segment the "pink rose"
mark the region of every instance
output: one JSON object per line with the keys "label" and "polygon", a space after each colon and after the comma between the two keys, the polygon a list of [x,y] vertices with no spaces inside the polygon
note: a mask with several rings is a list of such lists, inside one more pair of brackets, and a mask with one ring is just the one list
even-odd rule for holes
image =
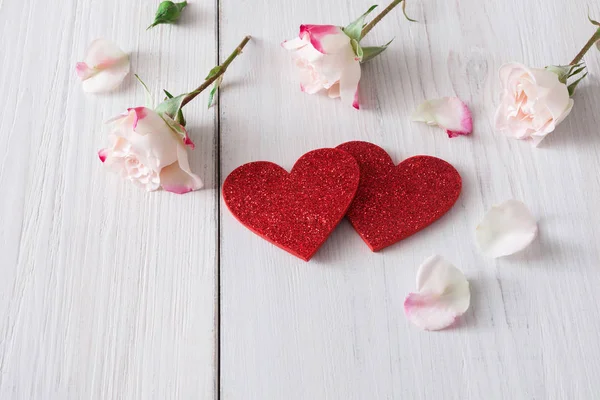
{"label": "pink rose", "polygon": [[570,97],[567,85],[559,81],[558,74],[542,69],[529,68],[519,63],[510,63],[502,66],[499,73],[504,90],[502,100],[495,117],[495,128],[516,139],[530,139],[536,146],[563,121],[570,112],[574,103]]}
{"label": "pink rose", "polygon": [[299,37],[282,43],[284,48],[293,52],[296,65],[300,72],[301,90],[311,95],[327,88],[328,94],[331,98],[341,97],[342,101],[358,109],[358,86],[361,75],[360,60],[356,55],[351,44],[351,38],[344,33],[339,27],[331,25],[301,25]]}
{"label": "pink rose", "polygon": [[[163,118],[153,110],[143,107],[130,109],[124,114],[112,120],[112,132],[109,136],[111,146],[98,152],[101,161],[124,178],[149,191],[154,191],[161,187],[167,191],[181,194],[200,189],[202,185],[201,179],[190,171],[185,144],[193,148],[193,143],[189,139],[184,128],[171,119],[168,125]],[[179,134],[169,126],[176,126],[185,136]]]}

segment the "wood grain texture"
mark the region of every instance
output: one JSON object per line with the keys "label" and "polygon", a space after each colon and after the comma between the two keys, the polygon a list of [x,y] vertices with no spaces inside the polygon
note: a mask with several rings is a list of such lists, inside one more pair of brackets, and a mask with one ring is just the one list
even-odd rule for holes
{"label": "wood grain texture", "polygon": [[206,100],[200,100],[187,109],[188,129],[198,148],[190,154],[191,168],[205,180],[207,189],[183,196],[162,192],[149,194],[105,171],[95,152],[106,145],[108,133],[102,122],[130,107],[144,104],[144,92],[131,75],[117,93],[96,96],[84,94],[74,72],[75,63],[81,60],[89,43],[98,36],[113,40],[131,55],[132,69],[149,84],[158,100],[162,88],[179,93],[197,86],[215,62],[216,45],[215,2],[198,0],[189,6],[179,25],[144,30],[153,17],[158,1],[77,0],[0,0],[0,93],[0,247],[0,399],[209,399],[215,397],[216,335],[216,248],[215,129],[214,110],[206,110]]}
{"label": "wood grain texture", "polygon": [[[364,108],[358,112],[324,96],[301,94],[290,57],[278,44],[295,36],[301,23],[347,23],[368,8],[370,0],[236,1],[220,0],[220,52],[228,52],[246,32],[255,37],[240,62],[232,66],[220,99],[221,179],[244,162],[270,160],[289,169],[304,152],[321,147],[332,147],[349,140],[369,140],[385,148],[397,162],[414,154],[432,154],[453,163],[464,177],[464,190],[455,208],[432,227],[380,253],[372,253],[344,221],[308,265],[247,231],[222,206],[220,239],[221,281],[221,394],[224,399],[594,399],[600,392],[600,344],[597,339],[600,329],[599,260],[598,201],[600,195],[599,160],[600,55],[595,50],[586,57],[590,74],[575,97],[575,111],[538,149],[493,132],[492,121],[499,94],[498,67],[513,59],[534,66],[568,63],[595,30],[586,20],[588,1],[409,1],[407,12],[421,22],[409,24],[397,9],[370,33],[365,43],[380,44],[396,38],[386,53],[364,66],[360,97]],[[404,296],[413,289],[417,267],[427,257],[437,252],[465,271],[472,284],[472,306],[457,328],[437,333],[420,332],[403,317]],[[523,199],[539,219],[541,237],[522,254],[498,260],[485,259],[474,244],[474,228],[488,207],[510,198]],[[408,116],[422,100],[456,94],[469,103],[476,119],[474,136],[449,140],[441,130],[409,122]],[[600,16],[600,7],[590,3],[591,15]]]}

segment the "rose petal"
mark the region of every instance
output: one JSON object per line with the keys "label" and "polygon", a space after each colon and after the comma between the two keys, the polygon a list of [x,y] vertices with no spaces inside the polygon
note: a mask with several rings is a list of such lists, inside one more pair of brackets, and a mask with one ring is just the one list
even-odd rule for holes
{"label": "rose petal", "polygon": [[342,71],[340,78],[340,94],[342,102],[353,106],[354,108],[359,109],[358,96],[358,86],[361,76],[361,71],[360,62],[354,59],[349,62]]}
{"label": "rose petal", "polygon": [[184,145],[179,143],[177,146],[178,160],[172,164],[162,169],[160,173],[160,181],[164,190],[178,194],[182,194],[201,189],[204,186],[202,180],[196,175],[191,172],[188,161],[187,153]]}
{"label": "rose petal", "polygon": [[417,275],[417,292],[408,294],[404,304],[405,314],[412,323],[425,330],[438,330],[443,329],[453,324],[457,318],[464,314],[470,305],[470,293],[469,284],[462,272],[437,254],[425,260],[419,268]]}
{"label": "rose petal", "polygon": [[91,43],[86,53],[85,60],[76,64],[76,71],[82,82],[83,90],[87,92],[104,92],[112,90],[119,86],[130,71],[130,64],[128,55],[121,50],[117,45],[109,41],[102,39],[97,39]]}
{"label": "rose petal", "polygon": [[339,27],[332,25],[300,25],[300,32],[299,36],[302,38],[307,38],[316,50],[323,54],[331,54],[337,52],[349,43],[350,39]]}
{"label": "rose petal", "polygon": [[476,238],[478,245],[482,252],[488,256],[495,258],[513,254],[525,248],[535,239],[538,230],[536,221],[525,204],[516,200],[509,200],[501,204],[494,206],[485,215],[483,219],[476,229]]}
{"label": "rose petal", "polygon": [[426,101],[420,105],[411,117],[412,121],[420,122],[424,122],[430,125],[436,125],[445,130],[450,138],[462,135],[469,135],[472,131],[472,116],[470,111],[466,104],[457,97],[444,97],[444,98]]}

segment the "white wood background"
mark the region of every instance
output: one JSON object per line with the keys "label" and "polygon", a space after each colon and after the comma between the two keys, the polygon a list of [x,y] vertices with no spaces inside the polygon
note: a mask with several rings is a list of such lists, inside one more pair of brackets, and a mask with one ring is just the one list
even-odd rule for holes
{"label": "white wood background", "polygon": [[[600,54],[594,49],[586,58],[590,74],[576,95],[574,113],[537,149],[494,133],[492,121],[499,94],[498,67],[506,61],[520,61],[533,66],[568,63],[595,29],[586,20],[587,8],[600,19],[599,4],[580,0],[516,0],[410,1],[406,10],[420,22],[408,23],[397,9],[371,32],[365,42],[380,45],[395,37],[388,51],[364,67],[360,97],[364,109],[356,111],[324,96],[301,94],[290,58],[278,43],[296,35],[301,22],[345,24],[368,8],[371,0],[289,1],[231,0],[191,1],[179,25],[158,27],[146,33],[158,0],[0,0],[0,399],[597,399],[600,395],[600,251],[599,247],[600,151]],[[416,153],[438,156],[454,164],[463,176],[465,188],[455,208],[434,226],[380,253],[372,253],[344,220],[309,264],[263,241],[235,221],[222,203],[218,188],[229,172],[246,161],[271,160],[289,169],[300,155],[314,148],[335,146],[348,140],[369,140],[385,148],[397,162]],[[228,71],[218,107],[206,111],[206,94],[187,107],[188,128],[198,148],[190,153],[192,169],[204,178],[207,188],[191,194],[146,193],[105,172],[95,154],[107,141],[102,121],[144,101],[143,91],[130,76],[118,92],[102,96],[83,95],[73,69],[91,40],[101,36],[113,40],[131,54],[132,69],[147,81],[157,98],[162,87],[179,93],[196,86],[216,61],[218,47],[222,60],[247,33],[255,38]],[[457,328],[435,333],[421,332],[405,319],[402,306],[405,295],[413,289],[417,265],[436,252],[464,270],[472,284],[472,306]],[[526,252],[500,260],[485,259],[476,249],[473,230],[488,207],[510,198],[524,200],[539,219],[540,237]],[[424,99],[458,94],[473,109],[475,132],[472,137],[449,140],[441,130],[409,122],[409,114]]]}

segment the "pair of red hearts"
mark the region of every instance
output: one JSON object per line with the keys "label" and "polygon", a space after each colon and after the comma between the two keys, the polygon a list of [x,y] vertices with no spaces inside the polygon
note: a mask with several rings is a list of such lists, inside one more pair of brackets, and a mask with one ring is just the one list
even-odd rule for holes
{"label": "pair of red hearts", "polygon": [[378,251],[419,231],[432,223],[448,211],[458,199],[462,184],[461,176],[452,165],[438,158],[427,156],[417,156],[406,159],[397,166],[382,148],[368,142],[352,141],[333,148],[318,149],[305,154],[296,163],[290,173],[276,164],[264,161],[248,163],[234,170],[225,180],[222,191],[225,203],[234,216],[249,229],[275,245],[306,261],[314,255],[345,215],[354,228],[373,251]]}

